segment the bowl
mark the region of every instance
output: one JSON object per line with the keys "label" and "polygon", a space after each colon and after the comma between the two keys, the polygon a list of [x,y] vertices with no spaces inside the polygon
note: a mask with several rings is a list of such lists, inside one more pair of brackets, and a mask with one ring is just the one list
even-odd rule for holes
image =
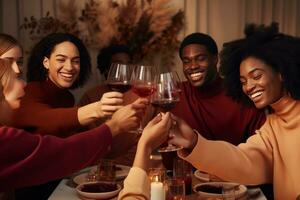
{"label": "bowl", "polygon": [[237,183],[227,182],[208,182],[204,183],[197,184],[193,187],[193,191],[202,199],[241,199],[239,200],[247,199],[247,190],[246,186]]}
{"label": "bowl", "polygon": [[[95,173],[97,169],[97,166],[94,166],[86,170],[79,173],[73,178],[73,182],[77,184],[78,185],[83,183],[92,182],[87,180],[87,177],[89,173]],[[128,174],[131,168],[131,167],[123,165],[116,165],[116,180],[123,180]]]}
{"label": "bowl", "polygon": [[77,194],[81,197],[92,199],[104,199],[111,198],[115,196],[119,193],[121,189],[121,185],[120,184],[105,182],[90,182],[88,183],[83,183],[77,186],[76,189]]}
{"label": "bowl", "polygon": [[207,173],[199,170],[197,170],[194,172],[194,176],[198,179],[203,182],[223,182],[225,181],[221,179],[214,175],[210,174]]}

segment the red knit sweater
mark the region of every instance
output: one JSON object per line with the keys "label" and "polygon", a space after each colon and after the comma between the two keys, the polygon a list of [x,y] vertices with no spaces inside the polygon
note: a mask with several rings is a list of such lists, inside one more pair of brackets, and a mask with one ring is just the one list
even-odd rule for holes
{"label": "red knit sweater", "polygon": [[14,188],[39,184],[69,175],[87,166],[92,164],[108,150],[112,142],[112,136],[109,129],[105,124],[99,127],[82,133],[74,135],[67,138],[60,138],[53,136],[48,136],[34,135],[22,130],[6,127],[0,127],[0,192],[10,188]]}
{"label": "red knit sweater", "polygon": [[81,126],[78,120],[78,114],[77,116],[78,107],[74,107],[74,98],[72,94],[66,89],[62,89],[57,87],[52,81],[48,80],[41,82],[29,82],[25,89],[25,95],[22,99],[20,108],[15,111],[13,115],[12,126],[19,128],[21,128],[33,133],[38,133],[44,135],[56,135],[61,137],[65,137],[74,133],[78,130]]}

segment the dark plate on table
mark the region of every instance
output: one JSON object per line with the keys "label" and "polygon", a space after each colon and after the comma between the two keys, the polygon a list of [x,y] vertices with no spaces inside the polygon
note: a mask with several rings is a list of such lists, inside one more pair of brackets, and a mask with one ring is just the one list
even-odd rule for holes
{"label": "dark plate on table", "polygon": [[81,197],[91,199],[104,199],[111,198],[115,196],[119,193],[121,189],[121,185],[120,184],[105,182],[93,182],[89,183],[83,183],[79,185],[76,187],[76,191],[80,198]]}

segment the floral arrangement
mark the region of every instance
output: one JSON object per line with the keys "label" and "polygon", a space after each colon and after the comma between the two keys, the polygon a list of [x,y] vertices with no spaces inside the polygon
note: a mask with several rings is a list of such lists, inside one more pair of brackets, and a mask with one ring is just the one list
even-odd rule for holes
{"label": "floral arrangement", "polygon": [[172,0],[88,0],[85,4],[83,9],[79,10],[73,0],[59,1],[58,7],[59,11],[57,18],[52,17],[49,12],[43,17],[39,19],[32,17],[28,19],[26,17],[21,28],[31,31],[29,33],[32,40],[37,40],[50,33],[57,32],[69,32],[81,38],[88,47],[100,49],[112,44],[121,44],[128,45],[133,53],[133,60],[137,62],[146,60],[151,61],[155,55],[159,54],[162,56],[161,60],[168,65],[172,64],[174,52],[178,49],[179,42],[177,36],[184,27],[184,15],[183,11],[175,8],[170,4]]}

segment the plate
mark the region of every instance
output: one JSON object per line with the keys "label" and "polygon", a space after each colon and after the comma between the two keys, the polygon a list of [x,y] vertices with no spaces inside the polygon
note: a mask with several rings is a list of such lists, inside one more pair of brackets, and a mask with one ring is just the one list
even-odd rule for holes
{"label": "plate", "polygon": [[209,182],[210,181],[210,177],[209,174],[206,173],[199,170],[196,170],[194,173],[195,177],[204,182]]}
{"label": "plate", "polygon": [[[73,182],[77,184],[78,185],[87,182],[86,180],[87,174],[88,176],[89,171],[96,171],[97,167],[98,166],[94,166],[90,168],[89,169],[88,171],[84,170],[83,173],[81,173],[73,178]],[[116,165],[116,167],[122,169],[120,170],[116,170],[116,178],[117,180],[121,180],[125,178],[128,174],[131,168],[131,167],[123,165]]]}
{"label": "plate", "polygon": [[120,192],[121,188],[122,188],[120,184],[117,184],[117,189],[109,192],[102,192],[98,193],[94,192],[83,192],[82,189],[86,186],[97,184],[100,182],[94,182],[92,183],[83,183],[79,185],[76,187],[76,191],[80,198],[84,197],[82,198],[93,199],[106,199],[111,198],[115,196]]}
{"label": "plate", "polygon": [[[206,182],[208,183],[203,183],[197,184],[193,187],[193,191],[197,194],[199,198],[204,199],[241,199],[246,200],[247,198],[247,186],[236,183],[228,182]],[[202,190],[198,189],[202,187]]]}
{"label": "plate", "polygon": [[212,181],[217,182],[224,181],[222,180],[216,176],[212,175],[202,171],[198,170],[197,169],[194,173],[195,177],[202,181],[203,182],[207,182]]}

